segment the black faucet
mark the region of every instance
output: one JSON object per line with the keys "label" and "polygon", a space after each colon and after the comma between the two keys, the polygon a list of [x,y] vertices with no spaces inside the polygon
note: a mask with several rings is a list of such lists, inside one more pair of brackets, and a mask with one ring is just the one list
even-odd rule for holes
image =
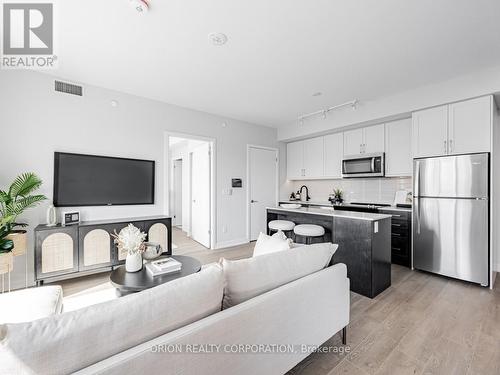
{"label": "black faucet", "polygon": [[308,189],[306,185],[304,185],[300,187],[299,191],[302,197],[302,189],[305,188],[306,190],[306,201],[309,201],[311,199],[308,193]]}

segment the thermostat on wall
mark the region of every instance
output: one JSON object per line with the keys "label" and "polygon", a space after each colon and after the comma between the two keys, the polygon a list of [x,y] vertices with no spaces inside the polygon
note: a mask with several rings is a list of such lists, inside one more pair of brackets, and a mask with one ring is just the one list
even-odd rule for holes
{"label": "thermostat on wall", "polygon": [[235,188],[242,188],[242,179],[240,178],[233,178],[232,181],[232,187]]}
{"label": "thermostat on wall", "polygon": [[68,225],[72,225],[81,223],[80,222],[80,212],[78,211],[70,211],[66,212],[62,212],[62,224],[63,226]]}

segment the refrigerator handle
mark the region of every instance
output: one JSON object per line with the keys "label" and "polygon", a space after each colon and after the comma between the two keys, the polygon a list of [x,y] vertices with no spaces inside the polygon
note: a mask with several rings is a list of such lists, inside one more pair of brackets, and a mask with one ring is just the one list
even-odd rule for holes
{"label": "refrigerator handle", "polygon": [[414,202],[415,212],[416,210],[415,215],[417,228],[417,234],[420,234],[421,229],[420,220],[420,204],[419,199],[421,199],[417,197]]}
{"label": "refrigerator handle", "polygon": [[420,162],[416,160],[415,166],[416,164],[415,173],[415,183],[414,202],[414,206],[416,215],[417,233],[418,234],[420,234],[420,206],[419,202],[420,190]]}
{"label": "refrigerator handle", "polygon": [[420,189],[420,163],[421,162],[417,161],[415,163],[416,168],[415,169],[415,185],[414,189],[415,189],[414,193],[414,197],[419,197]]}

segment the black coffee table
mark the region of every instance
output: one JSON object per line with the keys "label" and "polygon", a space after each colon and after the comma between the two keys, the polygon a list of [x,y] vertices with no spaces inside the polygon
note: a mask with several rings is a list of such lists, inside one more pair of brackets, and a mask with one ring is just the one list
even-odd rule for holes
{"label": "black coffee table", "polygon": [[140,291],[163,284],[168,282],[200,271],[201,267],[201,263],[197,259],[187,256],[182,256],[173,256],[174,259],[182,263],[182,267],[180,271],[157,276],[153,277],[146,269],[145,264],[142,270],[131,273],[125,271],[125,266],[121,266],[112,271],[110,275],[110,280],[112,284],[116,289],[117,296],[121,296]]}

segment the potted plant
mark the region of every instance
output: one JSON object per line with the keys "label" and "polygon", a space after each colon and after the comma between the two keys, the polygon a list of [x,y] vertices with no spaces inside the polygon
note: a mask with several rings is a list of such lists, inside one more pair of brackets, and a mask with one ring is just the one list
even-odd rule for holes
{"label": "potted plant", "polygon": [[8,219],[1,218],[0,221],[0,274],[4,274],[10,272],[13,266],[13,260],[12,251],[14,244],[12,240],[7,237],[9,233],[7,222],[8,222]]}
{"label": "potted plant", "polygon": [[126,251],[127,255],[125,265],[127,272],[136,272],[141,270],[143,265],[142,254],[145,251],[146,247],[144,242],[146,238],[146,233],[142,232],[132,224],[130,224],[118,233],[111,234],[119,251]]}
{"label": "potted plant", "polygon": [[340,188],[336,188],[333,190],[334,196],[334,200],[336,204],[342,204],[343,202],[343,192]]}
{"label": "potted plant", "polygon": [[25,229],[14,229],[18,227],[25,228],[27,224],[18,222],[17,218],[27,209],[35,206],[47,198],[43,195],[33,195],[34,192],[39,189],[42,184],[42,180],[33,173],[23,173],[14,180],[7,191],[0,190],[0,213],[1,217],[0,226],[0,253],[6,253],[13,252],[13,255],[22,255],[26,250],[27,237]]}

